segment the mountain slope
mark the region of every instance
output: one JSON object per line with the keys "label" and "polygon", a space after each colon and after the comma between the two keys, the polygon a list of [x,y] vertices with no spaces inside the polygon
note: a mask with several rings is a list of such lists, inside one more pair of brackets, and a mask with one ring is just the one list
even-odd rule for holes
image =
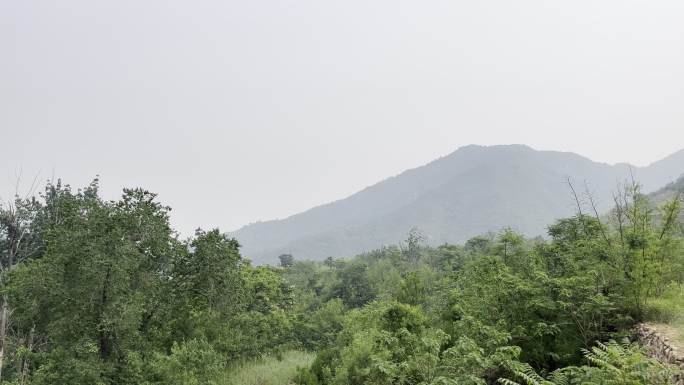
{"label": "mountain slope", "polygon": [[[662,188],[648,195],[651,202],[653,202],[654,206],[658,207],[671,200],[676,196],[678,196],[684,207],[684,174],[677,181],[670,183]],[[680,213],[680,217],[679,224],[681,228],[683,235],[684,233],[684,209]]]}
{"label": "mountain slope", "polygon": [[675,195],[679,195],[682,198],[684,198],[684,175],[675,181],[650,194],[649,197],[655,204],[661,204],[667,201],[672,199]]}
{"label": "mountain slope", "polygon": [[[415,226],[426,234],[430,243],[461,242],[475,235],[509,226],[528,235],[542,235],[547,225],[557,218],[574,213],[574,202],[567,186],[567,177],[571,178],[579,189],[584,190],[584,180],[603,211],[610,207],[610,193],[620,181],[630,176],[630,165],[622,164],[612,166],[596,162],[572,153],[539,151],[520,145],[484,147],[467,146],[419,168],[412,169],[367,188],[345,199],[320,206],[285,219],[251,224],[231,234],[243,244],[243,253],[257,262],[274,262],[278,254],[291,252],[296,258],[323,259],[329,256],[343,257],[402,241],[409,230]],[[673,180],[684,172],[684,150],[645,168],[631,167],[635,176],[644,183],[645,191],[651,191]]]}

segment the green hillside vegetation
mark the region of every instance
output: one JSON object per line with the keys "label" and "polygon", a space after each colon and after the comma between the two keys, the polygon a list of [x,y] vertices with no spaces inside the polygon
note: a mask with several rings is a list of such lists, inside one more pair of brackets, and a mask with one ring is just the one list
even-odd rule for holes
{"label": "green hillside vegetation", "polygon": [[270,384],[329,385],[568,384],[671,384],[674,368],[647,357],[639,347],[628,341],[633,324],[660,316],[656,301],[668,301],[684,280],[684,258],[678,200],[672,198],[655,208],[636,183],[624,186],[608,219],[596,215],[579,200],[581,212],[550,224],[547,238],[527,238],[511,229],[476,236],[459,245],[429,246],[420,231],[411,231],[404,242],[346,259],[301,262],[283,254],[280,266],[255,266],[241,256],[238,242],[218,230],[199,230],[190,238],[181,240],[169,225],[170,209],[158,202],[155,195],[142,189],[125,190],[120,200],[106,201],[99,197],[97,181],[78,191],[60,183],[49,184],[41,195],[4,205],[0,213],[0,292],[2,299],[0,334],[0,383],[18,385],[66,384],[179,385]]}
{"label": "green hillside vegetation", "polygon": [[[649,300],[648,305],[649,319],[653,321],[651,327],[657,330],[668,337],[675,347],[680,349],[684,349],[684,288],[677,284],[671,284],[662,295]],[[684,176],[676,181],[649,195],[649,199],[655,208],[666,202],[678,199],[684,204]],[[676,222],[680,228],[681,234],[684,234],[684,211],[680,210],[679,218]],[[657,220],[664,221],[663,215],[659,215]]]}

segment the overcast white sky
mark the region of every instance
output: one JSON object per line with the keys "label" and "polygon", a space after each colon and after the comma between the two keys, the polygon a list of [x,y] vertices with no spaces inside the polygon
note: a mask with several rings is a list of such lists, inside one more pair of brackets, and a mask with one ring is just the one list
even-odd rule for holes
{"label": "overcast white sky", "polygon": [[174,207],[173,222],[185,233],[199,226],[231,230],[252,221],[288,216],[317,204],[341,198],[382,179],[442,156],[462,145],[524,143],[536,148],[573,151],[600,161],[645,165],[684,147],[684,0],[520,0],[459,1],[325,0],[267,1],[107,0],[0,0],[0,195],[6,199],[19,169],[27,180],[38,174],[40,181],[55,175],[78,187],[99,173],[105,196],[114,198],[123,186],[143,186],[160,194],[161,200]]}

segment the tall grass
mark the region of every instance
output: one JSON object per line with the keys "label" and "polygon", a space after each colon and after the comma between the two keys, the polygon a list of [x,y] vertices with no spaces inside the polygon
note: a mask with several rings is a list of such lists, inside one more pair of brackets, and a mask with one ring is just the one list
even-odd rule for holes
{"label": "tall grass", "polygon": [[292,385],[298,367],[308,367],[316,356],[312,353],[293,350],[283,353],[281,357],[271,356],[259,359],[242,362],[228,369],[224,377],[220,378],[217,384],[224,385]]}
{"label": "tall grass", "polygon": [[671,285],[661,297],[653,298],[647,301],[645,318],[651,322],[666,324],[670,326],[677,332],[679,341],[684,343],[684,285]]}
{"label": "tall grass", "polygon": [[662,323],[675,323],[680,321],[684,321],[684,286],[675,284],[668,287],[662,295],[658,297],[650,298],[647,302],[645,316],[650,321]]}

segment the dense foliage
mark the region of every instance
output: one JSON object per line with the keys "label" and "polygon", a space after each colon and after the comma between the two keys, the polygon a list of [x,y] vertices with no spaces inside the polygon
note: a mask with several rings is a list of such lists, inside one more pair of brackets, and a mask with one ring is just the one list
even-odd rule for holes
{"label": "dense foliage", "polygon": [[[12,206],[25,220],[10,218],[3,210],[3,290],[4,303],[11,309],[11,323],[3,344],[8,359],[4,363],[3,382],[41,384],[209,384],[230,360],[267,354],[291,341],[292,329],[290,310],[293,300],[290,287],[275,268],[252,266],[240,256],[237,242],[216,231],[198,230],[193,238],[181,241],[169,227],[169,209],[156,202],[155,195],[141,189],[125,190],[121,200],[107,203],[100,198],[95,183],[74,193],[68,186],[48,185],[41,199],[19,200]],[[25,255],[21,263],[14,263],[8,256],[15,255]],[[12,252],[15,243],[22,246]],[[39,239],[28,244],[27,239]]]}
{"label": "dense foliage", "polygon": [[[561,385],[565,384],[610,385],[670,384],[676,371],[674,366],[665,364],[655,359],[646,357],[639,348],[630,344],[627,339],[621,345],[612,340],[605,344],[600,343],[590,350],[583,350],[585,359],[589,364],[580,367],[572,366],[559,369],[553,372],[546,379],[539,375],[529,364],[519,363],[512,367],[514,374],[525,385]],[[504,385],[520,385],[522,384],[508,379],[502,379],[498,382]]]}
{"label": "dense foliage", "polygon": [[[682,254],[681,229],[677,223],[680,201],[676,196],[657,209],[640,193],[638,184],[628,184],[616,193],[614,210],[608,216],[587,215],[593,208],[590,199],[587,208],[578,197],[578,215],[560,220],[548,228],[549,239],[526,239],[510,230],[473,238],[463,246],[445,245],[435,248],[416,245],[416,236],[412,233],[403,247],[391,247],[360,256],[350,261],[328,261],[324,264],[298,262],[286,270],[286,276],[301,292],[297,296],[310,304],[305,314],[314,314],[339,300],[348,311],[341,322],[333,324],[340,330],[336,339],[317,346],[319,354],[310,371],[309,384],[487,384],[502,378],[515,378],[522,365],[542,373],[574,373],[573,382],[581,375],[600,378],[599,369],[581,365],[584,350],[592,349],[597,343],[627,336],[632,325],[645,317],[647,299],[660,296],[669,284],[681,284],[684,259]],[[625,351],[632,361],[635,380],[614,383],[667,383],[672,377],[657,375],[662,371],[631,346]],[[319,319],[311,316],[308,324],[321,325]],[[611,352],[619,348],[611,344]]]}
{"label": "dense foliage", "polygon": [[600,341],[621,340],[648,312],[647,303],[684,279],[679,199],[677,195],[656,209],[633,183],[615,193],[615,207],[608,216],[590,215],[578,198],[578,214],[549,225],[548,238],[527,239],[511,230],[476,237],[461,245],[427,246],[423,234],[413,229],[403,245],[387,247],[346,260],[330,258],[322,262],[300,261],[290,255],[281,255],[279,267],[254,266],[240,255],[238,242],[217,230],[198,230],[190,239],[182,239],[169,227],[169,208],[158,203],[154,194],[140,189],[126,190],[118,201],[103,201],[96,181],[78,192],[59,183],[49,184],[38,198],[18,199],[0,209],[0,251],[2,311],[0,363],[2,384],[220,384],[226,370],[247,359],[279,354],[294,348],[317,352],[312,365],[298,369],[296,380],[301,384],[442,384],[540,383],[669,384],[672,369],[645,357],[637,346]]}

